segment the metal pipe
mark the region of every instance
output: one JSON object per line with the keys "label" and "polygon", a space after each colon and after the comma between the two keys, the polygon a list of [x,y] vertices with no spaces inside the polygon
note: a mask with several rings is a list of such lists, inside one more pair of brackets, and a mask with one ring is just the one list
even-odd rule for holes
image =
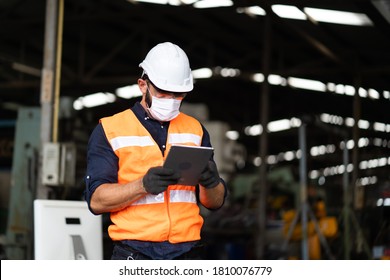
{"label": "metal pipe", "polygon": [[54,100],[53,123],[53,133],[52,137],[54,143],[58,141],[58,129],[59,107],[60,91],[61,69],[62,46],[63,28],[64,3],[64,0],[58,0],[58,10],[57,33],[57,37],[56,60],[55,79]]}

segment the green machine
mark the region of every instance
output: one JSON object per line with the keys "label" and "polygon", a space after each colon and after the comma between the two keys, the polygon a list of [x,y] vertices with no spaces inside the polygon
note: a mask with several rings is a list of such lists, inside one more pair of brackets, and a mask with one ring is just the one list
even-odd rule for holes
{"label": "green machine", "polygon": [[39,156],[40,142],[40,109],[33,107],[19,108],[15,129],[14,148],[12,165],[10,193],[6,234],[6,239],[5,250],[7,259],[33,259],[33,201],[35,197]]}

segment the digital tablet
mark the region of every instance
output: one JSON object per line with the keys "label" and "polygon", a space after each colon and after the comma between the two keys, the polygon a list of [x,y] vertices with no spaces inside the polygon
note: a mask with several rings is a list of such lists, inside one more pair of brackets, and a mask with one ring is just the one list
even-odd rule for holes
{"label": "digital tablet", "polygon": [[212,157],[213,152],[213,148],[209,147],[189,146],[173,145],[170,150],[165,161],[163,166],[179,171],[181,174],[178,184],[186,185],[190,185],[194,186],[198,184],[200,175],[205,168],[209,161]]}

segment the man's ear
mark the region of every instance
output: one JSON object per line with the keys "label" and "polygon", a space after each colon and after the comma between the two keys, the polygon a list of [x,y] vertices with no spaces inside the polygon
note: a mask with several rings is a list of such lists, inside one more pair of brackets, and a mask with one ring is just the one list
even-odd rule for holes
{"label": "man's ear", "polygon": [[146,94],[147,90],[147,85],[146,81],[140,78],[137,81],[137,83],[143,95]]}

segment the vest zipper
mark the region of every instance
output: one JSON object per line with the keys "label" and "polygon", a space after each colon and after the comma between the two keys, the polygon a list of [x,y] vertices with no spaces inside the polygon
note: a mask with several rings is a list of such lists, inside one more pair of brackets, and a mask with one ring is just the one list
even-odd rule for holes
{"label": "vest zipper", "polygon": [[168,219],[169,223],[168,234],[167,238],[169,242],[170,239],[171,227],[170,207],[169,209],[170,201],[170,197],[169,193],[170,195],[169,185],[167,189],[165,192],[165,199],[167,203],[166,203]]}

